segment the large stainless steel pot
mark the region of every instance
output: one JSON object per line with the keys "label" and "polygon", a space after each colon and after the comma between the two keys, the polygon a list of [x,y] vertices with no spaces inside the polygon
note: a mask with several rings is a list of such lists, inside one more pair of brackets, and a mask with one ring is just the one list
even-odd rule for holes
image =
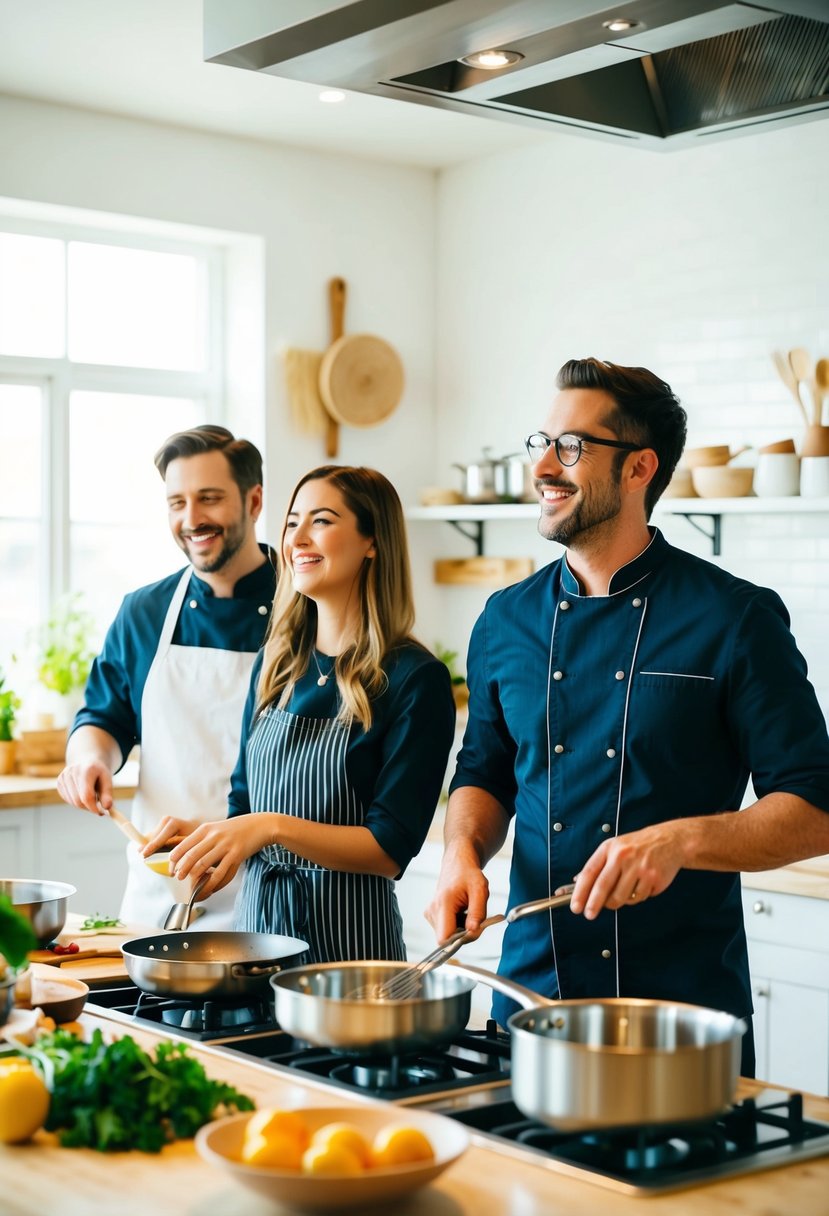
{"label": "large stainless steel pot", "polygon": [[164,997],[234,999],[260,993],[266,989],[270,978],[285,967],[292,967],[308,948],[307,943],[297,938],[279,935],[229,932],[191,931],[135,939],[125,942],[121,947],[127,972],[135,984],[145,992]]}
{"label": "large stainless steel pot", "polygon": [[7,895],[17,911],[23,915],[31,924],[40,947],[48,946],[62,931],[67,917],[68,899],[76,893],[76,887],[63,882],[28,879],[0,879],[0,893]]}
{"label": "large stainless steel pot", "polygon": [[501,458],[494,466],[494,483],[496,495],[499,501],[508,502],[532,502],[537,501],[532,474],[532,466],[522,454],[511,454]]}
{"label": "large stainless steel pot", "polygon": [[667,1124],[712,1118],[732,1103],[738,1081],[744,1021],[725,1012],[683,1003],[629,998],[551,1000],[483,969],[452,961],[448,965],[466,977],[478,979],[522,1005],[523,1009],[508,1019],[511,1043],[511,1080],[514,1102],[526,1115],[563,1130]]}
{"label": "large stainless steel pot", "polygon": [[458,469],[464,474],[464,483],[462,493],[465,501],[472,503],[495,503],[498,499],[498,493],[496,489],[496,474],[501,462],[491,457],[489,448],[483,448],[483,454],[484,458],[479,462],[467,465],[456,463],[452,466]]}
{"label": "large stainless steel pot", "polygon": [[296,968],[272,976],[270,983],[274,993],[276,1019],[283,1030],[312,1044],[329,1048],[392,1053],[404,1050],[416,1050],[451,1040],[465,1028],[471,1012],[471,993],[476,980],[442,970],[433,971],[423,976],[420,996],[401,1001],[354,997],[359,990],[373,991],[406,968],[401,962],[357,961]]}

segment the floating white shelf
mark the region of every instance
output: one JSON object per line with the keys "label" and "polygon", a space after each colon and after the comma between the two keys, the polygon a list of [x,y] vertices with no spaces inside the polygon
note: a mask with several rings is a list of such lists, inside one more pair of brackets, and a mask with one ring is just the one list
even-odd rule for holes
{"label": "floating white shelf", "polygon": [[[796,496],[777,498],[749,496],[722,498],[665,498],[654,507],[654,516],[675,515],[684,516],[711,541],[714,555],[719,555],[721,548],[721,516],[731,514],[806,514],[829,513],[829,497],[813,498]],[[478,555],[483,553],[485,521],[503,521],[538,518],[539,506],[535,503],[469,503],[423,507],[411,507],[406,510],[406,518],[413,521],[444,521],[450,523],[475,544]],[[698,526],[692,517],[709,517],[712,521],[712,532]],[[462,527],[464,523],[470,524],[470,531]]]}

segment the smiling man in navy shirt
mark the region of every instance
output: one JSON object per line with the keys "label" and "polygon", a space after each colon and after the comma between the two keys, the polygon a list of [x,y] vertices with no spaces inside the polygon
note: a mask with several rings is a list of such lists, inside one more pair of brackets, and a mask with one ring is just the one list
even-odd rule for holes
{"label": "smiling man in navy shirt", "polygon": [[[254,528],[262,508],[262,458],[256,447],[222,427],[208,424],[169,437],[154,459],[165,485],[171,532],[190,562],[184,570],[126,596],[90,674],[83,706],[76,717],[67,748],[67,764],[58,780],[58,792],[71,805],[99,814],[112,806],[112,778],[136,743],[141,743],[139,781],[131,818],[142,833],[153,836],[161,820],[173,813],[203,822],[225,818],[230,777],[239,748],[243,708],[253,662],[266,633],[275,587],[275,575],[268,549],[257,542]],[[123,920],[150,925],[161,924],[173,901],[169,879],[150,870],[133,844],[127,850],[129,873],[120,915]],[[231,929],[235,886],[230,885],[211,903],[200,928]]]}
{"label": "smiling man in navy shirt", "polygon": [[[671,546],[647,520],[681,457],[687,418],[669,386],[648,371],[584,358],[563,366],[545,429],[526,440],[541,508],[539,533],[565,546],[565,555],[522,582],[492,595],[474,629],[468,655],[469,720],[450,791],[441,876],[427,915],[441,941],[450,935],[463,908],[473,932],[486,914],[488,885],[482,868],[504,842],[511,817],[515,819],[509,905],[544,897],[577,878],[570,908],[519,920],[506,929],[500,972],[544,994],[564,998],[630,996],[684,1001],[719,1008],[750,1020],[752,1007],[739,875],[829,852],[829,743],[825,723],[779,596]],[[492,1012],[502,1024],[516,1006],[496,993]],[[744,1037],[742,1072],[754,1075],[753,1038]],[[738,814],[750,776],[757,800]]]}

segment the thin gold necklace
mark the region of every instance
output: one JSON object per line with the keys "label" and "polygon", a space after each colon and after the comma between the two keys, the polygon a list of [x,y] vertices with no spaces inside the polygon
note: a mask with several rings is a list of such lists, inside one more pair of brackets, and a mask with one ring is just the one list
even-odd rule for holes
{"label": "thin gold necklace", "polygon": [[325,686],[333,673],[336,662],[336,656],[333,660],[331,669],[328,673],[324,673],[317,658],[316,649],[312,647],[312,655],[320,677],[317,680],[317,685],[321,687]]}

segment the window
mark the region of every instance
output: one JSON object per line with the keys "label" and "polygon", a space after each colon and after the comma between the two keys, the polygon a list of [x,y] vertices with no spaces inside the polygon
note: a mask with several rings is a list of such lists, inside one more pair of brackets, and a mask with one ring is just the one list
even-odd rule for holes
{"label": "window", "polygon": [[163,490],[152,455],[170,433],[207,420],[222,421],[222,323],[223,264],[221,247],[4,219],[0,219],[0,582],[0,667],[26,648],[32,628],[59,595],[80,590],[102,636],[125,592],[179,568],[183,557],[168,534]]}

